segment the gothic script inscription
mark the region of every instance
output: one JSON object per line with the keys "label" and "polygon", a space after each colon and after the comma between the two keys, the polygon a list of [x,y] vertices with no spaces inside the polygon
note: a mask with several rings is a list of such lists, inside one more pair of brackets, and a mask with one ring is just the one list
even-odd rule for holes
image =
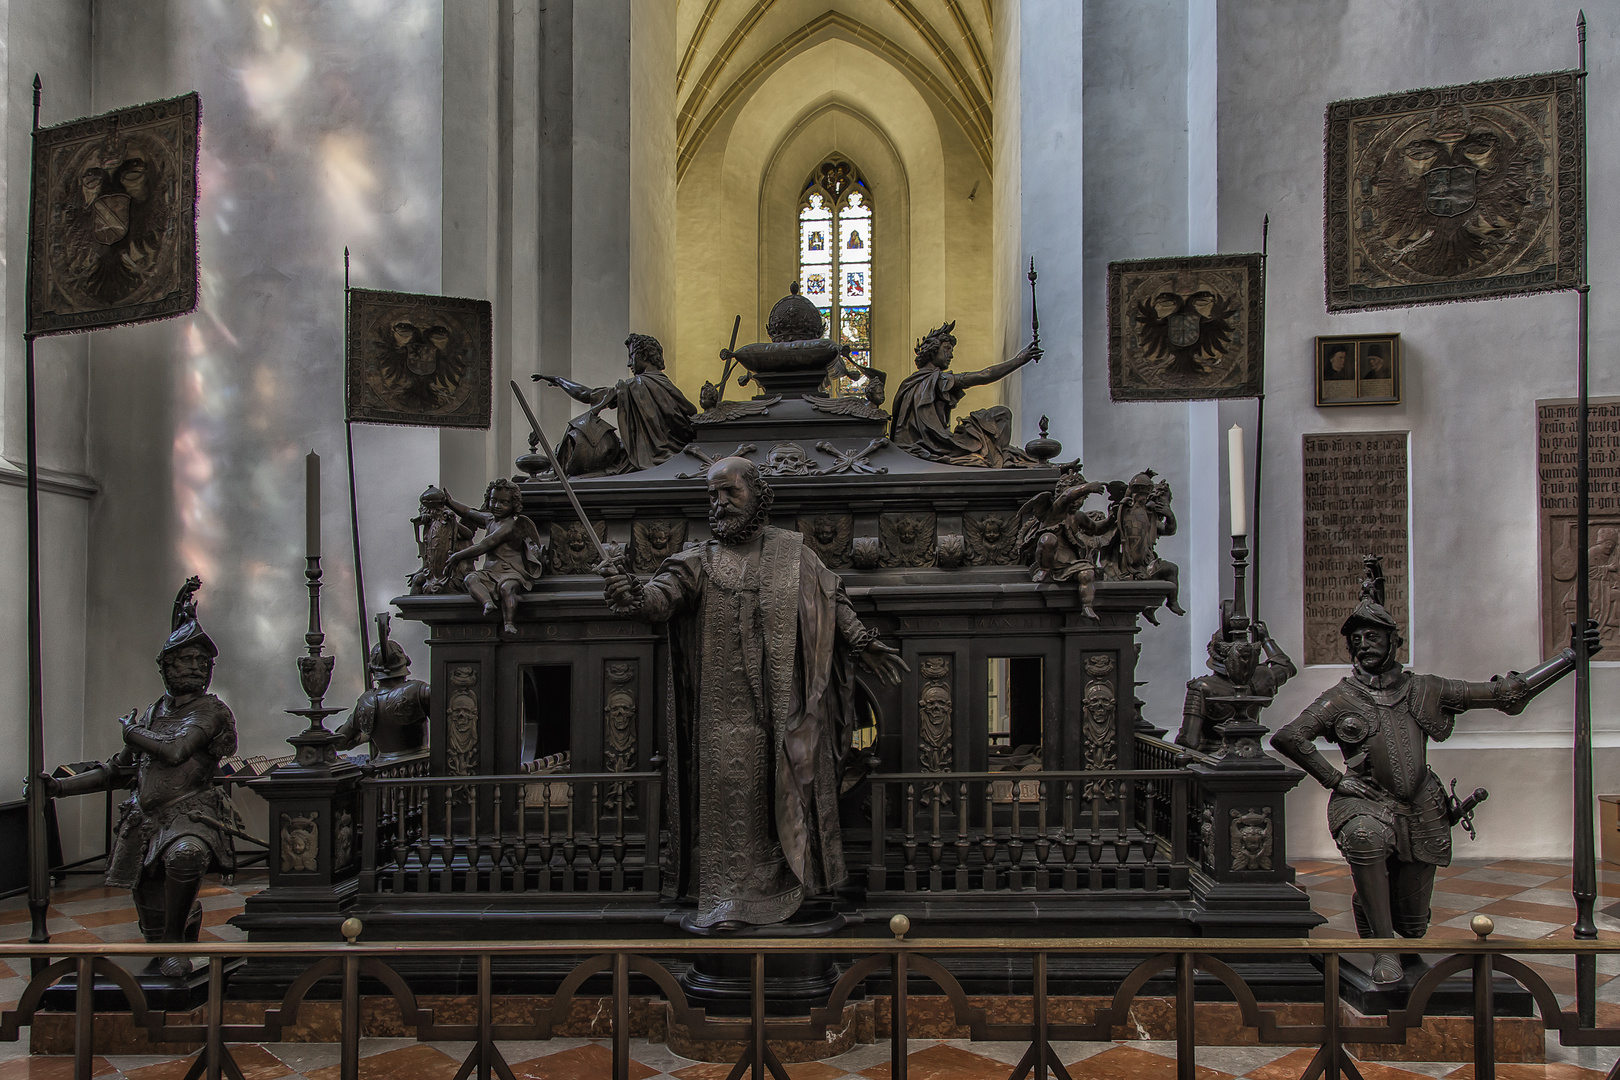
{"label": "gothic script inscription", "polygon": [[[1538,498],[1542,651],[1549,658],[1568,644],[1569,627],[1575,618],[1576,540],[1576,403],[1572,400],[1537,401]],[[1606,661],[1620,660],[1620,398],[1589,398],[1589,617],[1598,621],[1604,645],[1594,658]]]}
{"label": "gothic script inscription", "polygon": [[[1408,468],[1406,432],[1304,434],[1304,588],[1305,660],[1306,664],[1348,664],[1350,660],[1339,629],[1357,603],[1364,574],[1363,554],[1382,554],[1386,585],[1386,606],[1403,629],[1403,638],[1410,640],[1408,609]],[[1409,645],[1402,643],[1400,660],[1409,659]]]}

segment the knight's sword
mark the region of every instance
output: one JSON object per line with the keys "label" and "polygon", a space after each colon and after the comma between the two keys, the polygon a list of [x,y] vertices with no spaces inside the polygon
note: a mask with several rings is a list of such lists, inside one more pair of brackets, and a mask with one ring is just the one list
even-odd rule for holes
{"label": "knight's sword", "polygon": [[594,543],[601,557],[599,569],[612,568],[622,571],[591,524],[581,503],[572,487],[521,388],[514,380],[509,383],[530,423],[533,430],[564,492],[567,496],[587,534]]}

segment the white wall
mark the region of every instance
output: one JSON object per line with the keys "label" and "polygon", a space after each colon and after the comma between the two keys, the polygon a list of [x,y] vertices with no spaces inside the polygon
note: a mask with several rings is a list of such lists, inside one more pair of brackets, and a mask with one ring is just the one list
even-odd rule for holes
{"label": "white wall", "polygon": [[[91,335],[88,399],[89,469],[101,488],[90,513],[85,745],[97,755],[117,749],[116,715],[162,692],[153,660],[166,634],[174,591],[188,574],[201,575],[200,618],[221,649],[213,689],[235,710],[244,753],[289,753],[284,739],[303,725],[282,710],[303,705],[294,665],[304,631],[302,458],[312,446],[322,454],[326,646],[339,660],[327,702],[345,706],[360,690],[363,671],[349,537],[343,413],[343,248],[352,247],[355,285],[434,293],[440,285],[441,5],[435,0],[392,0],[342,5],[218,5],[187,0],[110,0],[95,6],[92,109],[101,110],[197,89],[204,103],[199,220],[203,301],[194,316]],[[434,435],[427,430],[360,426],[354,432],[369,611],[382,610],[415,561],[408,517],[417,493],[436,476]],[[420,635],[401,625],[400,640],[422,662]]]}
{"label": "white wall", "polygon": [[[1534,400],[1574,394],[1576,297],[1570,293],[1329,316],[1324,313],[1322,255],[1323,113],[1331,100],[1576,66],[1575,0],[1327,0],[1306,4],[1227,0],[1219,8],[1220,135],[1219,178],[1220,239],[1226,249],[1252,248],[1256,224],[1268,211],[1272,218],[1269,298],[1264,601],[1269,625],[1292,655],[1301,656],[1302,515],[1300,437],[1306,431],[1410,430],[1414,668],[1470,680],[1539,662]],[[1571,685],[1566,680],[1516,719],[1485,711],[1460,717],[1458,735],[1431,759],[1443,779],[1493,790],[1480,815],[1480,841],[1458,844],[1460,856],[1569,856]],[[1620,325],[1620,306],[1614,302],[1617,149],[1606,133],[1617,91],[1620,9],[1611,3],[1587,7],[1592,30],[1590,186],[1593,394],[1617,392],[1620,376],[1610,360]],[[1407,364],[1403,406],[1318,409],[1313,404],[1311,349],[1314,335],[1399,331]],[[1309,780],[1290,805],[1292,855],[1328,854],[1333,850],[1322,817],[1323,796]],[[1268,713],[1273,727],[1289,719],[1347,669],[1317,666],[1289,685]],[[1594,677],[1593,710],[1599,745],[1620,745],[1615,668],[1603,664]],[[1597,754],[1597,790],[1615,791],[1620,757],[1608,749]]]}
{"label": "white wall", "polygon": [[[7,553],[0,571],[0,705],[0,751],[10,765],[0,776],[0,800],[20,798],[28,759],[26,498],[21,476],[26,460],[23,332],[33,77],[37,71],[45,85],[41,122],[48,125],[88,112],[91,85],[89,48],[91,21],[87,5],[0,3],[5,35],[2,63],[5,92],[0,97],[4,135],[0,237],[5,257],[0,262],[4,372],[0,418],[0,550]],[[77,336],[40,340],[36,345],[38,457],[42,479],[40,510],[43,697],[46,765],[84,759],[85,563],[92,484],[85,478],[87,340]],[[99,804],[86,816],[71,802],[58,810],[67,857],[81,853],[78,838],[81,816],[94,821],[99,839]]]}

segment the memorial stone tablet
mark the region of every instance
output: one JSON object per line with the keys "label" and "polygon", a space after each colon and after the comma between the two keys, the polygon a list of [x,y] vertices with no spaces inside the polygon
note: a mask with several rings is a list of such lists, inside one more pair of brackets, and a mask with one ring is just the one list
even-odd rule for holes
{"label": "memorial stone tablet", "polygon": [[1363,554],[1383,555],[1388,609],[1403,628],[1399,660],[1409,660],[1410,623],[1408,613],[1408,473],[1406,432],[1348,432],[1303,435],[1304,491],[1304,639],[1306,664],[1348,664],[1350,660],[1340,630],[1346,616],[1355,608],[1364,572]]}
{"label": "memorial stone tablet", "polygon": [[[1572,399],[1537,401],[1539,564],[1543,657],[1551,657],[1569,643],[1569,626],[1574,621],[1576,562],[1576,402]],[[1589,613],[1599,623],[1603,645],[1595,660],[1620,661],[1620,397],[1589,398]]]}

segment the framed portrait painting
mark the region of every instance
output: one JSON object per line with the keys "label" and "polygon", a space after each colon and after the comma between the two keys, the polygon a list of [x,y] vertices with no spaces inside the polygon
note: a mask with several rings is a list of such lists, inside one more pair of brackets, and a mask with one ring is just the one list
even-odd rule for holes
{"label": "framed portrait painting", "polygon": [[1315,339],[1315,381],[1317,406],[1400,404],[1402,397],[1400,334],[1379,334],[1352,336],[1320,336]]}

